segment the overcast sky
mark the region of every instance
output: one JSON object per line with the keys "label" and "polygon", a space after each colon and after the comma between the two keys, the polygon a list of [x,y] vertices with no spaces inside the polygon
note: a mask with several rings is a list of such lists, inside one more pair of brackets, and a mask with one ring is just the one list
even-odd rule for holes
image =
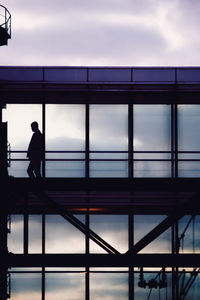
{"label": "overcast sky", "polygon": [[200,20],[199,16],[200,10],[200,0],[55,0],[2,0],[0,3],[8,8],[12,15],[12,37],[7,46],[0,47],[0,65],[39,65],[46,66],[50,65],[65,66],[147,66],[200,66],[200,41],[199,36]]}

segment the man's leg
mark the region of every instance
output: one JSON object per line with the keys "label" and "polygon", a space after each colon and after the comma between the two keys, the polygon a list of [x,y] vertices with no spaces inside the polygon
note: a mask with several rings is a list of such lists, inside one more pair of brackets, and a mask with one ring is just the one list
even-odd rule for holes
{"label": "man's leg", "polygon": [[35,171],[36,178],[41,178],[41,174],[40,170],[41,162],[40,160],[36,160],[34,166],[34,173]]}
{"label": "man's leg", "polygon": [[33,179],[35,178],[35,176],[33,172],[34,168],[34,164],[33,161],[30,161],[29,165],[27,169],[27,172],[30,178]]}

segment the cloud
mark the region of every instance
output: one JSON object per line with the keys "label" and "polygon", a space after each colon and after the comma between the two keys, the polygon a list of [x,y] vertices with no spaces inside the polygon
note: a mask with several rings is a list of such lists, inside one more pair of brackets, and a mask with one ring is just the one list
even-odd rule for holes
{"label": "cloud", "polygon": [[123,1],[115,0],[89,0],[83,1],[79,0],[73,1],[46,1],[37,0],[33,2],[22,0],[4,2],[12,13],[13,20],[12,25],[13,36],[8,47],[1,47],[1,54],[0,63],[4,65],[99,65],[174,65],[194,65],[199,63],[199,55],[200,43],[198,38],[199,16],[200,5],[198,1],[178,0],[164,2],[160,0],[127,0]]}

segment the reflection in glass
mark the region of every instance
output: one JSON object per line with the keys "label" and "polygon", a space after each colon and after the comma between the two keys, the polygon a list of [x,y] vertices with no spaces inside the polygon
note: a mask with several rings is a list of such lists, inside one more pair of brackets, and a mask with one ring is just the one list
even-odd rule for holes
{"label": "reflection in glass", "polygon": [[[178,151],[200,151],[200,140],[199,136],[200,126],[200,105],[178,105]],[[178,168],[178,173],[179,177],[200,177],[200,161],[180,161],[178,165],[179,169]],[[199,160],[199,155],[191,154],[179,154],[179,159],[193,159],[198,158]]]}
{"label": "reflection in glass", "polygon": [[111,178],[120,177],[128,177],[128,163],[123,161],[111,161],[113,162],[105,161],[91,161],[90,164],[90,177],[97,177],[95,178],[102,177],[113,177]]}
{"label": "reflection in glass", "polygon": [[[46,218],[46,231],[45,235],[46,239],[46,246],[45,244],[46,253],[83,253],[85,250],[85,235],[82,233],[67,221],[65,219],[58,215],[47,215]],[[75,215],[80,221],[84,222],[84,216],[79,216]]]}
{"label": "reflection in glass", "polygon": [[[90,151],[128,151],[128,105],[90,105]],[[90,177],[128,177],[128,161],[115,161],[111,162],[105,161],[92,161],[90,165]],[[127,159],[129,155],[122,153],[118,153],[113,155],[108,153],[91,153],[90,158],[95,159]]]}
{"label": "reflection in glass", "polygon": [[11,300],[41,300],[41,274],[35,274],[37,273],[32,274],[24,273],[17,274],[11,274]]}
{"label": "reflection in glass", "polygon": [[[134,137],[134,151],[171,151],[171,109],[170,105],[134,105],[134,115],[133,119]],[[171,161],[134,161],[134,177],[171,177]],[[169,159],[169,153],[158,154],[154,154],[154,158],[151,154],[138,153],[133,155],[135,159]]]}
{"label": "reflection in glass", "polygon": [[33,121],[37,121],[39,123],[39,127],[42,132],[42,105],[38,104],[9,104],[6,106],[6,110],[3,110],[3,121],[7,121],[8,123],[8,142],[9,142],[11,146],[11,150],[27,150],[29,142],[31,138],[33,131],[32,133],[30,125]]}
{"label": "reflection in glass", "polygon": [[170,118],[171,114],[171,109],[170,105],[134,105],[134,148],[135,151],[171,151],[170,146],[171,147],[170,143],[171,137],[170,138],[171,130],[171,122]]}
{"label": "reflection in glass", "polygon": [[84,284],[85,280],[85,276],[84,272],[82,273],[77,273],[69,274],[71,273],[64,274],[66,273],[58,274],[46,274],[45,286],[46,288],[45,300],[54,300],[58,299],[67,300],[80,300],[85,298],[85,288]]}
{"label": "reflection in glass", "polygon": [[85,162],[83,161],[71,161],[73,162],[67,161],[47,161],[46,164],[46,177],[66,177],[70,178],[79,177],[84,177],[85,175]]}
{"label": "reflection in glass", "polygon": [[69,150],[76,151],[85,150],[85,118],[85,105],[69,105],[61,104],[63,105],[55,104],[50,104],[46,106],[46,150],[64,150],[71,151]]}
{"label": "reflection in glass", "polygon": [[[33,133],[31,130],[30,124],[34,121],[38,121],[40,130],[42,131],[42,105],[38,104],[8,104],[3,112],[3,121],[8,121],[8,141],[10,145],[10,151],[27,151],[28,146]],[[9,175],[16,177],[28,177],[26,170],[28,165],[28,161],[11,161],[11,164],[8,170]],[[27,160],[26,153],[20,155]],[[17,158],[16,155],[18,154],[12,154],[12,159]]]}
{"label": "reflection in glass", "polygon": [[[200,297],[200,292],[199,288],[200,284],[200,276],[199,274],[195,274],[197,275],[194,281],[188,290],[188,292],[185,297],[184,300],[192,300],[199,299]],[[183,270],[182,275],[180,272],[179,275],[179,289],[181,289],[183,277],[184,272],[185,274],[185,281],[183,282],[191,282],[192,276],[194,276],[193,270],[195,271],[195,269],[194,268],[191,272],[192,273],[185,273]],[[198,270],[197,268],[196,271]],[[194,277],[193,278],[194,280]]]}
{"label": "reflection in glass", "polygon": [[103,274],[99,273],[91,273],[90,276],[90,300],[100,300],[104,299],[115,300],[128,300],[128,274],[127,274],[119,273],[121,274],[113,273],[114,274],[106,273]]}
{"label": "reflection in glass", "polygon": [[200,151],[200,140],[199,136],[200,128],[200,105],[178,105],[178,145],[179,151]]}
{"label": "reflection in glass", "polygon": [[186,215],[179,220],[179,229],[180,245],[180,253],[200,253],[200,234],[199,230],[200,222],[200,215],[193,216],[189,215]]}
{"label": "reflection in glass", "polygon": [[[90,218],[90,228],[94,231],[99,235],[107,242],[117,250],[122,253],[126,252],[128,249],[128,216],[126,215],[91,215]],[[90,252],[93,253],[105,253],[105,251],[99,246],[92,241],[90,241]]]}
{"label": "reflection in glass", "polygon": [[166,161],[136,161],[132,164],[134,164],[134,177],[170,177],[171,175],[171,167],[170,162]]}
{"label": "reflection in glass", "polygon": [[8,235],[8,251],[14,253],[23,253],[23,227],[24,229],[23,222],[23,215],[11,215],[11,231]]}
{"label": "reflection in glass", "polygon": [[[85,151],[85,105],[64,105],[66,104],[58,105],[50,104],[46,106],[46,151]],[[85,166],[84,161],[48,161],[46,165],[46,177],[84,177],[85,173]],[[75,154],[71,153],[67,154],[59,153],[47,153],[46,158],[51,159],[85,159],[84,153],[77,153]]]}
{"label": "reflection in glass", "polygon": [[[161,222],[168,216],[158,215],[135,215],[134,218],[134,240],[135,244],[142,238],[147,234]],[[172,230],[168,229],[152,242],[139,252],[142,253],[171,253],[171,231]]]}
{"label": "reflection in glass", "polygon": [[32,253],[41,253],[42,249],[42,216],[40,215],[29,215],[29,236],[28,234],[29,240],[29,252]]}

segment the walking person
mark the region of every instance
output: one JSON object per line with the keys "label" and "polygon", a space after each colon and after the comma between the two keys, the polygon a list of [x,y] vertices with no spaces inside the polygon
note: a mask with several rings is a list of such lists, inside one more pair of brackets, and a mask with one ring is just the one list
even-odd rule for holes
{"label": "walking person", "polygon": [[34,133],[33,134],[30,142],[29,145],[27,153],[27,156],[30,161],[27,171],[28,174],[31,179],[36,179],[34,178],[40,179],[41,177],[40,166],[41,168],[41,162],[44,157],[44,139],[43,135],[40,131],[38,125],[39,124],[35,121],[31,123],[31,128]]}

